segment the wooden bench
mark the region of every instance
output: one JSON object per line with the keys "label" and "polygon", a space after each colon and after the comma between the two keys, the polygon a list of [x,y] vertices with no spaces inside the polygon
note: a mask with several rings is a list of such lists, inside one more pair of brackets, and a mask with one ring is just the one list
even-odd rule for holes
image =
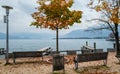
{"label": "wooden bench", "polygon": [[78,63],[81,62],[96,61],[99,60],[106,60],[106,62],[103,61],[106,66],[107,64],[107,60],[108,52],[103,52],[101,53],[96,53],[84,54],[79,54],[77,55],[77,59]]}
{"label": "wooden bench", "polygon": [[20,58],[33,57],[42,57],[42,61],[43,59],[43,52],[37,51],[23,51],[21,52],[13,52],[13,61],[15,64],[15,60],[16,58]]}

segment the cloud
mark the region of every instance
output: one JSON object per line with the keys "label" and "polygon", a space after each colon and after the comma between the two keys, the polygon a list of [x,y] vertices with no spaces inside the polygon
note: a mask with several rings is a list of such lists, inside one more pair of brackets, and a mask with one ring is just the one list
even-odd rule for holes
{"label": "cloud", "polygon": [[19,5],[18,4],[19,8],[20,9],[26,13],[28,14],[32,14],[35,10],[36,12],[35,8],[37,5],[35,0],[30,1],[28,0],[25,2],[22,0],[20,0],[18,1]]}
{"label": "cloud", "polygon": [[[31,15],[35,10],[35,5],[37,4],[33,4],[37,2],[34,0],[31,1],[27,0],[2,0],[1,2],[0,0],[0,5],[8,5],[13,7],[13,10],[10,10],[9,21],[10,25],[9,23],[10,32],[24,32],[29,31],[30,26],[29,26],[32,20],[33,20],[31,16]],[[0,14],[0,21],[3,21],[3,15],[5,15],[5,9],[4,9],[0,7],[0,8],[2,11]],[[2,30],[7,28],[3,26],[0,27],[0,32],[4,32],[4,30]],[[1,22],[0,24],[4,24],[5,26],[5,23]]]}
{"label": "cloud", "polygon": [[[10,10],[10,14],[9,19],[10,20],[9,24],[10,22],[9,27],[10,33],[26,32],[33,32],[37,33],[41,32],[45,33],[44,32],[54,33],[56,31],[52,31],[47,29],[36,29],[36,27],[32,26],[30,26],[30,25],[33,20],[31,16],[32,13],[36,11],[35,8],[36,7],[39,5],[35,2],[38,0],[0,0],[0,5],[8,5],[13,7],[13,10]],[[94,22],[92,23],[85,21],[87,20],[95,17],[99,17],[96,12],[92,10],[87,7],[88,0],[75,0],[73,5],[71,9],[79,10],[83,11],[82,23],[73,25],[73,26],[69,28],[71,29],[65,30],[61,30],[60,33],[63,34],[68,32],[72,30],[79,29],[84,29],[90,26],[92,26],[97,23]],[[5,8],[4,10],[1,6],[0,9],[0,32],[5,32],[6,28],[5,23],[3,23],[3,15],[5,15]]]}

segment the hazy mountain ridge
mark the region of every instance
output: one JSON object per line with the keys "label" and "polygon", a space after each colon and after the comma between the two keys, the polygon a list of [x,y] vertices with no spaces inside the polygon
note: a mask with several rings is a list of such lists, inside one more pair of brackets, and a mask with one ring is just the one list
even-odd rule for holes
{"label": "hazy mountain ridge", "polygon": [[[11,39],[45,39],[48,38],[46,39],[52,38],[55,36],[53,34],[43,33],[12,33],[14,34],[10,34],[9,37]],[[6,34],[2,33],[0,33],[0,39],[5,39],[6,38]]]}
{"label": "hazy mountain ridge", "polygon": [[[72,31],[65,35],[59,37],[62,38],[66,38],[64,39],[69,38],[67,39],[72,38],[79,38],[83,39],[86,38],[84,39],[89,38],[107,38],[111,32],[111,30],[103,29],[103,30],[89,31],[85,31],[88,29],[84,30],[80,29]],[[120,28],[119,30],[119,36],[120,34]]]}
{"label": "hazy mountain ridge", "polygon": [[[64,35],[59,35],[59,38],[69,39],[73,39],[71,38],[76,39],[85,39],[89,38],[87,39],[92,38],[96,38],[100,39],[103,38],[107,38],[108,36],[111,32],[111,30],[105,30],[107,29],[92,31],[86,31],[90,29],[91,28],[89,28],[85,30],[83,29],[74,30]],[[56,37],[55,35],[57,34],[42,33],[12,33],[14,34],[10,34],[9,37],[11,39],[52,39]],[[6,39],[6,34],[5,33],[1,33],[0,31],[0,39]],[[119,37],[120,35],[120,25],[118,31],[119,29]]]}

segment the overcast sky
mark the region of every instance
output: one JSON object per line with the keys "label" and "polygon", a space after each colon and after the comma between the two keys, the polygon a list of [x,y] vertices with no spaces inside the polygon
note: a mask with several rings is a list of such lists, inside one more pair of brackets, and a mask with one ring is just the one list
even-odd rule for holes
{"label": "overcast sky", "polygon": [[[30,26],[30,24],[33,20],[31,16],[32,13],[36,11],[35,8],[35,6],[36,8],[38,4],[35,2],[38,0],[0,0],[0,28],[0,32],[5,33],[6,31],[6,23],[3,23],[3,17],[5,14],[5,8],[4,10],[1,6],[4,5],[8,5],[13,7],[13,10],[10,10],[9,21],[10,21],[9,24],[9,32],[12,33],[27,33],[25,32],[34,33],[54,33],[56,32],[48,29],[43,29],[37,28],[33,26]],[[77,24],[75,22],[74,26],[70,27],[69,29],[60,31],[61,34],[64,34],[69,32],[73,30],[80,29],[86,29],[86,28],[99,24],[96,22],[89,22],[85,21],[93,18],[98,17],[99,17],[98,13],[97,13],[93,10],[88,8],[87,3],[88,5],[89,0],[74,0],[74,5],[73,3],[72,9],[79,10],[83,11],[82,22],[83,23]]]}

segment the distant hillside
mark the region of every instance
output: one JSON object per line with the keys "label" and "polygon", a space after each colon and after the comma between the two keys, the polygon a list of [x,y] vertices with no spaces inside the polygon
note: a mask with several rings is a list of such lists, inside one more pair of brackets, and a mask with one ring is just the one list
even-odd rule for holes
{"label": "distant hillside", "polygon": [[49,38],[53,38],[55,36],[53,34],[43,33],[15,33],[17,34],[12,34],[13,36],[17,36],[21,38],[25,38],[34,39],[42,39]]}
{"label": "distant hillside", "polygon": [[[10,34],[9,37],[11,39],[46,39],[47,37],[47,39],[55,37],[54,36],[54,35],[46,33],[12,33],[14,34]],[[2,33],[0,33],[0,39],[5,39],[6,38],[6,34]]]}
{"label": "distant hillside", "polygon": [[[64,35],[60,36],[59,37],[59,38],[63,38],[68,39],[74,38],[78,39],[76,38],[80,39],[79,38],[83,39],[96,38],[100,39],[103,38],[107,38],[108,36],[111,32],[111,30],[105,30],[107,29],[92,31],[86,31],[92,28],[89,28],[85,30],[82,29],[74,30]],[[42,33],[12,33],[14,34],[10,34],[9,37],[11,39],[51,39],[57,37],[55,36],[56,34]],[[2,33],[0,33],[0,39],[5,39],[6,38],[6,34]],[[119,29],[119,36],[120,34],[120,25],[118,31]]]}
{"label": "distant hillside", "polygon": [[[69,33],[60,37],[61,38],[79,38],[83,39],[86,38],[84,39],[89,38],[107,38],[108,36],[111,32],[110,30],[104,30],[106,29],[102,30],[90,31],[89,31],[78,29],[80,30],[76,30],[72,31]],[[120,30],[119,33],[120,35]]]}

